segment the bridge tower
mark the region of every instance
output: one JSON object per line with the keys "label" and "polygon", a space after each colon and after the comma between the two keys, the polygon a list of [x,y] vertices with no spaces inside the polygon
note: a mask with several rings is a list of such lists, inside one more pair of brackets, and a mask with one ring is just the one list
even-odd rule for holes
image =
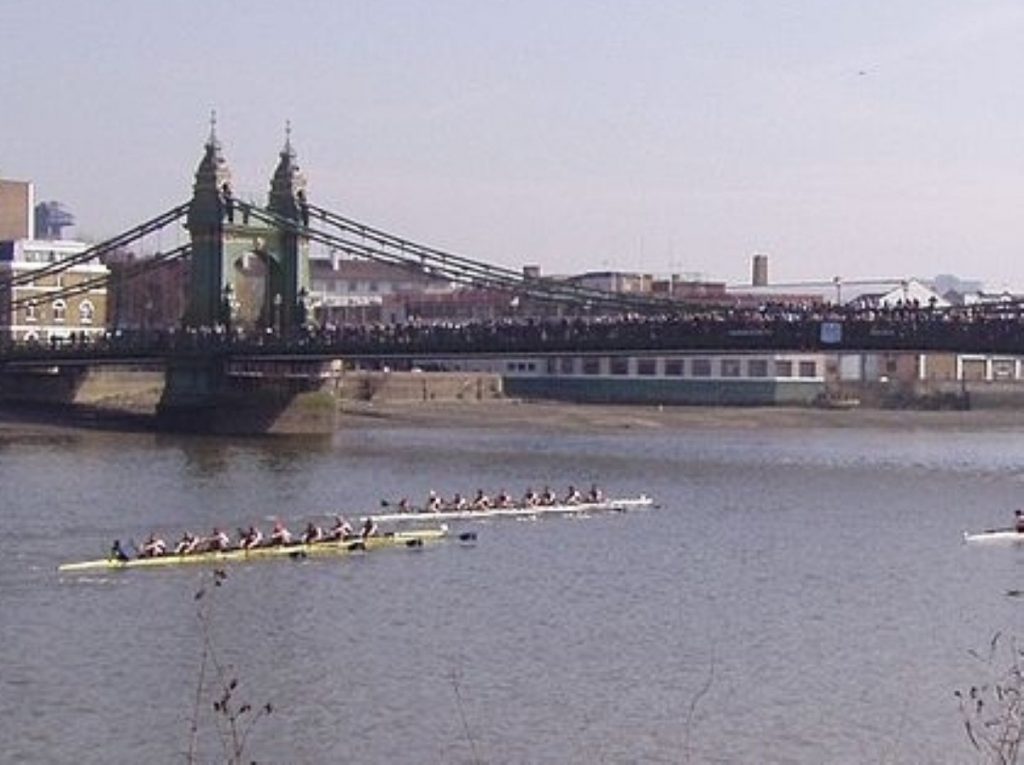
{"label": "bridge tower", "polygon": [[234,199],[230,173],[215,131],[215,120],[211,119],[211,131],[195,175],[194,187],[186,224],[192,239],[191,277],[185,324],[192,327],[220,325],[249,332],[271,331],[287,337],[308,320],[309,279],[308,240],[297,232],[296,227],[307,222],[305,180],[299,169],[291,142],[290,128],[271,181],[268,205],[269,212],[295,225],[277,225],[257,218]]}

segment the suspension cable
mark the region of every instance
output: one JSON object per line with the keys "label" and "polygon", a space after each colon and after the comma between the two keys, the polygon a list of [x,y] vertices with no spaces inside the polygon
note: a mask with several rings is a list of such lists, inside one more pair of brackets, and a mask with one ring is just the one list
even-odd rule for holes
{"label": "suspension cable", "polygon": [[678,311],[680,307],[677,301],[667,298],[622,294],[549,279],[535,280],[525,278],[521,272],[503,267],[488,264],[432,247],[419,244],[337,214],[318,206],[310,205],[309,209],[327,223],[347,233],[355,234],[375,242],[382,247],[398,248],[402,253],[410,253],[419,257],[422,264],[428,261],[455,264],[461,269],[476,273],[486,274],[519,289],[533,292],[538,288],[550,298],[553,294],[575,302],[579,301],[645,310],[659,309],[671,312]]}
{"label": "suspension cable", "polygon": [[0,280],[0,290],[28,283],[40,277],[63,271],[133,242],[148,234],[161,229],[184,216],[189,207],[189,203],[183,203],[156,217],[105,241],[92,246],[80,253],[29,271]]}
{"label": "suspension cable", "polygon": [[337,228],[375,243],[376,247],[360,243],[308,226],[301,226],[296,222],[260,208],[246,206],[251,214],[267,223],[295,232],[311,240],[351,255],[389,264],[419,273],[442,277],[459,284],[517,293],[541,301],[605,306],[625,310],[656,310],[676,312],[680,307],[677,302],[664,299],[626,295],[547,280],[525,279],[521,273],[510,269],[493,266],[407,241],[368,226],[352,222],[319,207],[313,208],[321,219]]}
{"label": "suspension cable", "polygon": [[[14,309],[33,303],[50,302],[84,293],[109,283],[112,275],[108,274],[96,276],[74,285],[69,286],[53,292],[47,292],[23,297],[10,301],[9,306]],[[191,255],[191,244],[184,244],[174,249],[145,260],[137,262],[126,268],[119,278],[124,281],[130,281],[148,272],[164,266],[172,262],[183,259]]]}

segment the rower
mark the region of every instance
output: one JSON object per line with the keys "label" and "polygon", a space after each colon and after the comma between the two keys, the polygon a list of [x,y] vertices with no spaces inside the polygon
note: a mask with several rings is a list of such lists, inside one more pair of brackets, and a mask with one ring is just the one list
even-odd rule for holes
{"label": "rower", "polygon": [[186,531],[183,534],[181,539],[176,546],[174,550],[174,554],[179,555],[186,555],[194,552],[199,542],[198,537],[193,535]]}
{"label": "rower", "polygon": [[480,510],[487,509],[493,506],[492,502],[482,489],[479,488],[476,496],[472,503],[473,508]]}
{"label": "rower", "polygon": [[164,540],[151,533],[141,549],[141,557],[156,557],[166,554],[166,544]]}
{"label": "rower", "polygon": [[430,512],[439,512],[442,508],[442,501],[441,499],[434,490],[430,490],[426,504],[426,509]]}
{"label": "rower", "polygon": [[129,556],[124,551],[121,546],[120,540],[115,539],[113,543],[108,557],[112,560],[116,560],[122,562],[126,562],[129,560]]}
{"label": "rower", "polygon": [[468,508],[468,503],[465,497],[463,497],[460,493],[456,493],[453,497],[451,505],[452,509],[456,511],[464,511]]}
{"label": "rower", "polygon": [[361,535],[363,539],[378,535],[378,529],[377,525],[372,517],[367,517],[362,524]]}
{"label": "rower", "polygon": [[334,525],[330,531],[328,539],[333,540],[343,540],[353,535],[353,530],[351,524],[342,515],[336,516]]}
{"label": "rower", "polygon": [[407,498],[403,497],[399,501],[397,506],[398,512],[403,513],[409,512],[409,502]]}
{"label": "rower", "polygon": [[539,503],[540,499],[536,492],[530,486],[526,492],[523,499],[523,505],[529,507],[535,506]]}
{"label": "rower", "polygon": [[290,544],[292,540],[292,534],[284,525],[280,520],[275,521],[273,530],[270,537],[270,544],[277,546]]}
{"label": "rower", "polygon": [[230,538],[227,533],[220,529],[215,527],[212,532],[211,536],[207,538],[206,543],[207,549],[211,551],[225,551],[231,548]]}
{"label": "rower", "polygon": [[587,497],[587,500],[592,503],[598,503],[603,502],[603,494],[595,482],[591,487]]}
{"label": "rower", "polygon": [[582,499],[580,492],[572,485],[569,485],[567,493],[564,502],[567,505],[575,505],[580,503]]}
{"label": "rower", "polygon": [[324,537],[324,534],[322,529],[311,521],[307,525],[306,529],[302,536],[302,542],[305,544],[311,544],[322,541]]}
{"label": "rower", "polygon": [[241,539],[239,545],[242,549],[249,550],[253,549],[261,545],[263,541],[263,535],[259,528],[251,524],[248,530]]}
{"label": "rower", "polygon": [[511,496],[503,489],[499,493],[496,498],[496,505],[500,508],[508,508],[512,507],[513,503]]}
{"label": "rower", "polygon": [[1015,530],[1019,533],[1024,534],[1024,510],[1019,509],[1015,511]]}
{"label": "rower", "polygon": [[540,498],[540,504],[545,505],[554,505],[557,501],[557,495],[551,490],[549,486],[545,486]]}

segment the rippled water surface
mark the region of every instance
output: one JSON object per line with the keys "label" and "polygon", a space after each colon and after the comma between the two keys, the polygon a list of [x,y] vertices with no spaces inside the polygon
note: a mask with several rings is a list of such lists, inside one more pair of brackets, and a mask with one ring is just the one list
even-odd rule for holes
{"label": "rippled water surface", "polygon": [[[60,576],[57,563],[102,556],[112,539],[261,522],[279,514],[294,527],[340,508],[356,511],[378,507],[382,498],[497,489],[597,481],[613,495],[653,494],[660,509],[588,518],[478,524],[478,541],[323,560],[265,562],[233,567],[215,597],[210,638],[241,681],[238,698],[275,709],[253,728],[246,751],[260,762],[449,763],[956,763],[972,761],[952,692],[985,676],[968,651],[983,648],[996,631],[1022,634],[1021,601],[1007,593],[1024,587],[1024,548],[963,546],[961,530],[1002,524],[1024,500],[1024,434],[855,429],[719,430],[611,434],[537,435],[526,430],[394,429],[340,433],[331,441],[228,441],[88,433],[0,440],[0,501],[8,534],[0,568],[0,728],[4,762],[170,762],[186,751],[203,646],[194,597],[210,573],[192,568]],[[199,712],[202,762],[222,759],[208,699]]]}

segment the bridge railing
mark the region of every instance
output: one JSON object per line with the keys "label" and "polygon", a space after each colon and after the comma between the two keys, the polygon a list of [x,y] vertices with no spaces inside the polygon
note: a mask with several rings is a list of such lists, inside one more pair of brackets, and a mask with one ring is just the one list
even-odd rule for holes
{"label": "bridge railing", "polygon": [[302,356],[390,356],[475,354],[728,352],[819,351],[915,351],[1024,354],[1024,322],[1015,318],[962,320],[923,315],[915,317],[835,320],[751,317],[678,316],[588,319],[491,321],[466,323],[410,324],[329,327],[283,336],[270,332],[254,336],[237,334],[222,327],[170,332],[118,332],[94,339],[78,338],[58,344],[0,342],[0,362],[108,359],[158,359],[181,354],[206,354]]}

